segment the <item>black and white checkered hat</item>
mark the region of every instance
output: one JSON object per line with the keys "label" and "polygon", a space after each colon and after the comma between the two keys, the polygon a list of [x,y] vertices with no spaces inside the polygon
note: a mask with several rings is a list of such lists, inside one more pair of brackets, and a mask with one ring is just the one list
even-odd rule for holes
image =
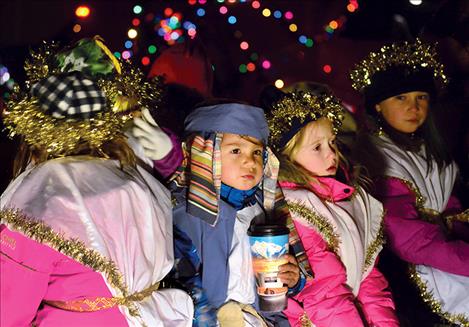
{"label": "black and white checkered hat", "polygon": [[87,119],[99,112],[106,110],[106,98],[104,92],[100,90],[97,83],[80,72],[74,71],[74,72],[50,76],[46,79],[40,81],[31,87],[31,94],[38,99],[41,109],[46,113],[58,119]]}

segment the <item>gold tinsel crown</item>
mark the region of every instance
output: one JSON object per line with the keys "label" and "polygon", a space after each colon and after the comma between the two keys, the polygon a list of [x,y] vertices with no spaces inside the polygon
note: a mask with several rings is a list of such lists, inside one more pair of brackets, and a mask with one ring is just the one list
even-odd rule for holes
{"label": "gold tinsel crown", "polygon": [[279,151],[289,140],[286,140],[285,144],[280,144],[286,134],[293,136],[303,127],[308,123],[324,117],[330,120],[333,124],[333,130],[336,134],[341,125],[344,118],[344,110],[340,100],[331,94],[315,95],[309,92],[298,91],[287,93],[281,100],[274,104],[271,112],[268,118],[268,122],[270,133],[270,144]]}
{"label": "gold tinsel crown", "polygon": [[[128,62],[118,60],[103,43],[100,37],[96,36],[91,40],[102,50],[106,59],[100,63],[104,62],[109,73],[103,74],[96,74],[94,78],[100,90],[104,92],[107,104],[106,109],[87,119],[62,119],[53,117],[42,110],[37,99],[30,95],[28,91],[23,91],[16,85],[13,93],[7,104],[7,109],[3,114],[3,120],[9,136],[22,135],[28,144],[44,148],[47,152],[49,157],[60,157],[73,154],[81,144],[88,143],[92,148],[99,149],[103,143],[121,134],[125,123],[132,117],[133,110],[154,105],[161,99],[162,89],[159,80],[147,81],[143,73]],[[63,69],[57,64],[59,56],[69,51],[73,51],[74,47],[62,49],[54,42],[44,42],[38,51],[30,51],[30,58],[26,60],[24,68],[26,72],[26,89],[30,89],[32,85],[51,76],[63,73]]]}
{"label": "gold tinsel crown", "polygon": [[435,46],[431,44],[423,43],[418,37],[414,43],[405,42],[395,43],[383,46],[378,52],[372,52],[363,60],[354,66],[350,73],[353,88],[362,93],[366,87],[371,86],[373,76],[378,72],[385,71],[389,68],[395,66],[407,66],[414,70],[418,70],[423,68],[432,70],[434,80],[442,85],[448,84],[448,80],[444,72],[444,66],[439,61]]}

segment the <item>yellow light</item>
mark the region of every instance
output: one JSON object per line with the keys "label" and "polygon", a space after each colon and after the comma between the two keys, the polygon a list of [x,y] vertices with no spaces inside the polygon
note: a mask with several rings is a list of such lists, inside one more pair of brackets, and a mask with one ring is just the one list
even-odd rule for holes
{"label": "yellow light", "polygon": [[276,88],[277,87],[279,89],[283,88],[284,87],[284,83],[283,80],[279,79],[277,79],[274,84]]}
{"label": "yellow light", "polygon": [[262,12],[263,16],[268,17],[271,15],[271,11],[267,8],[264,8]]}
{"label": "yellow light", "polygon": [[335,30],[336,29],[338,28],[338,22],[334,20],[332,20],[329,24],[330,27]]}
{"label": "yellow light", "polygon": [[88,17],[90,13],[90,8],[87,6],[79,6],[78,8],[77,6],[75,13],[77,17],[84,18]]}
{"label": "yellow light", "polygon": [[73,27],[73,32],[77,33],[81,31],[81,25],[79,24],[75,24]]}
{"label": "yellow light", "polygon": [[135,29],[129,29],[128,32],[128,37],[131,39],[133,39],[137,37],[138,33]]}
{"label": "yellow light", "polygon": [[296,24],[290,24],[289,26],[289,30],[292,32],[296,32],[298,28]]}

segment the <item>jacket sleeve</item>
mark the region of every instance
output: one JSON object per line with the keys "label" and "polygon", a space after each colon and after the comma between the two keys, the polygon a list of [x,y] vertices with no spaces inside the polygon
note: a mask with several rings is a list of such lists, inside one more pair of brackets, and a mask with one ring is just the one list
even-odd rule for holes
{"label": "jacket sleeve", "polygon": [[168,179],[172,175],[183,160],[183,154],[181,144],[176,134],[172,132],[167,128],[163,128],[164,132],[169,136],[172,144],[172,150],[163,158],[159,160],[153,160],[153,167],[158,176],[159,176],[164,180]]}
{"label": "jacket sleeve", "polygon": [[364,314],[370,326],[378,326],[376,327],[384,326],[388,327],[395,326],[399,326],[398,320],[395,313],[395,307],[391,294],[388,289],[388,282],[379,270],[375,266],[363,281],[362,281],[357,299],[361,305]]}
{"label": "jacket sleeve", "polygon": [[[294,222],[314,273],[314,278],[306,283],[306,285],[300,293],[293,298],[301,303],[308,317],[317,327],[326,326],[335,326],[339,327],[344,326],[362,326],[363,324],[357,309],[354,303],[354,296],[346,284],[346,274],[343,265],[335,254],[328,250],[328,246],[320,234],[316,232],[313,228],[304,225],[296,221]],[[288,312],[285,313],[289,316]]]}
{"label": "jacket sleeve", "polygon": [[[52,265],[48,248],[18,233],[11,231],[4,225],[0,225],[0,297],[0,325],[3,327],[30,326],[34,320],[42,300],[47,291]],[[34,252],[34,256],[30,255]]]}
{"label": "jacket sleeve", "polygon": [[377,196],[383,203],[386,210],[385,223],[385,229],[388,239],[388,243],[393,252],[397,254],[401,259],[414,264],[424,264],[451,273],[460,275],[469,276],[469,243],[459,240],[455,240],[449,239],[442,228],[437,224],[430,223],[420,219],[415,205],[416,201],[415,195],[401,180],[394,178],[390,178],[385,180],[381,180],[377,186]]}

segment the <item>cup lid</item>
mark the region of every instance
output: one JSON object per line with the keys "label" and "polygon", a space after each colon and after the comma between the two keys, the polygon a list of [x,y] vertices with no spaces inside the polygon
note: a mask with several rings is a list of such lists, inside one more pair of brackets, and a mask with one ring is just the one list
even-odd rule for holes
{"label": "cup lid", "polygon": [[251,225],[251,226],[248,231],[248,235],[253,236],[269,236],[284,235],[288,235],[290,231],[287,227],[283,225],[265,224],[261,224],[259,225]]}

